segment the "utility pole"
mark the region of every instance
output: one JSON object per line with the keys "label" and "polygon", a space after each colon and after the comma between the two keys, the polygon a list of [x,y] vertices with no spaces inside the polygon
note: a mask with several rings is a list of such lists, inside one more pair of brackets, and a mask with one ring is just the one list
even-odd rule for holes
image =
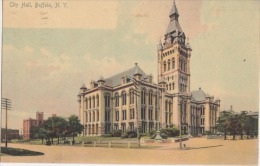
{"label": "utility pole", "polygon": [[7,111],[10,110],[11,110],[11,100],[6,98],[2,98],[1,101],[1,105],[2,107],[0,108],[5,109],[6,116],[5,123],[5,146],[7,149]]}

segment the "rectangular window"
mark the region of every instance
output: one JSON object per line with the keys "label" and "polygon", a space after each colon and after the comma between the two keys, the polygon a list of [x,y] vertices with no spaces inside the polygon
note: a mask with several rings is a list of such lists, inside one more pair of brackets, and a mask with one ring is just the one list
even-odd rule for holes
{"label": "rectangular window", "polygon": [[130,129],[132,132],[134,129],[134,123],[129,123]]}
{"label": "rectangular window", "polygon": [[119,121],[119,111],[116,111],[116,121]]}
{"label": "rectangular window", "polygon": [[126,120],[127,115],[126,110],[122,110],[122,120]]}
{"label": "rectangular window", "polygon": [[165,113],[165,123],[168,124],[168,113]]}
{"label": "rectangular window", "polygon": [[130,104],[134,104],[134,92],[135,91],[131,90],[130,95]]}
{"label": "rectangular window", "polygon": [[105,120],[106,122],[110,121],[110,111],[105,111]]}
{"label": "rectangular window", "polygon": [[116,95],[115,100],[115,106],[118,107],[119,105],[119,97],[120,96]]}
{"label": "rectangular window", "polygon": [[124,123],[122,123],[121,126],[122,132],[125,132],[126,128],[126,124]]}
{"label": "rectangular window", "polygon": [[143,106],[141,109],[141,119],[145,119],[146,117],[146,116],[145,113],[146,115],[145,109]]}
{"label": "rectangular window", "polygon": [[123,93],[122,96],[122,105],[126,105],[126,93]]}
{"label": "rectangular window", "polygon": [[153,110],[151,109],[149,109],[148,119],[151,120],[153,120]]}

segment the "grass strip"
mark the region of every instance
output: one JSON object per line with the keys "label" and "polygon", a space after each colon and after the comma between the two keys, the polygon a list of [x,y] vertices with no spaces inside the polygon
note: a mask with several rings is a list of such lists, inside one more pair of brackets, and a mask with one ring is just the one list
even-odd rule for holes
{"label": "grass strip", "polygon": [[44,153],[32,151],[23,149],[14,148],[6,147],[8,148],[4,147],[1,147],[1,153],[6,154],[13,156],[33,156],[44,155]]}

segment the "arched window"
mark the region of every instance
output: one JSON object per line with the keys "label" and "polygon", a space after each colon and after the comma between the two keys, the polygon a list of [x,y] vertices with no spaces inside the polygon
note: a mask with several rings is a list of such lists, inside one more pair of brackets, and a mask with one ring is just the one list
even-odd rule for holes
{"label": "arched window", "polygon": [[130,91],[130,104],[134,104],[134,90],[132,88]]}
{"label": "arched window", "polygon": [[119,94],[117,92],[115,95],[115,107],[118,107],[119,105]]}
{"label": "arched window", "polygon": [[84,100],[86,101],[86,109],[88,109],[88,99]]}
{"label": "arched window", "polygon": [[124,92],[126,91],[122,92],[122,105],[126,105],[126,92]]}
{"label": "arched window", "polygon": [[91,97],[89,97],[89,107],[91,110]]}
{"label": "arched window", "polygon": [[93,122],[95,122],[95,112],[93,110]]}
{"label": "arched window", "polygon": [[105,99],[105,107],[110,107],[110,94],[106,94],[104,95]]}
{"label": "arched window", "polygon": [[175,86],[174,82],[173,84],[172,82],[172,88],[174,91]]}
{"label": "arched window", "polygon": [[97,103],[97,107],[99,107],[99,95],[96,96]]}
{"label": "arched window", "polygon": [[172,58],[172,69],[176,68],[175,67],[175,58]]}
{"label": "arched window", "polygon": [[153,92],[151,90],[149,93],[149,105],[152,105],[153,103],[153,97],[152,99],[153,95]]}
{"label": "arched window", "polygon": [[180,70],[184,69],[183,68],[183,62],[184,61],[180,60]]}
{"label": "arched window", "polygon": [[146,99],[145,101],[146,97],[146,93],[145,95],[146,92],[144,88],[141,92],[141,104],[146,104]]}
{"label": "arched window", "polygon": [[92,100],[93,98],[93,108],[95,108],[95,96],[93,96]]}
{"label": "arched window", "polygon": [[168,72],[170,69],[170,60],[168,60]]}
{"label": "arched window", "polygon": [[166,62],[164,60],[164,73],[166,70]]}
{"label": "arched window", "polygon": [[165,112],[169,111],[168,110],[168,101],[166,99],[165,104]]}
{"label": "arched window", "polygon": [[96,118],[98,122],[99,120],[99,110],[97,110],[97,118]]}

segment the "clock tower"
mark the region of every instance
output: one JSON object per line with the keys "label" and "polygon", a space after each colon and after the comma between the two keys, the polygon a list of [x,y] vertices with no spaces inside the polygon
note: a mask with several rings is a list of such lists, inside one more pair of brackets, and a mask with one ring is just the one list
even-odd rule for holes
{"label": "clock tower", "polygon": [[189,44],[189,42],[184,33],[180,25],[179,20],[179,13],[174,0],[173,5],[169,15],[170,21],[168,25],[167,29],[165,33],[163,43],[160,41],[158,48],[158,54],[159,76],[159,81],[164,81],[166,84],[166,92],[170,94],[174,94],[179,93],[179,94],[188,95],[190,92],[190,62],[191,54],[192,50]]}

